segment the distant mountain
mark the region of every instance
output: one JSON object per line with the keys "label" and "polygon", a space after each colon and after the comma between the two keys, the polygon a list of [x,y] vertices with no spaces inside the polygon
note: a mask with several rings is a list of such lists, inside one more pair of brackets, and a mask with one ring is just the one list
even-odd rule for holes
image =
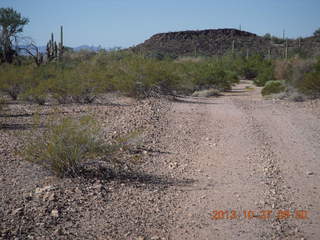
{"label": "distant mountain", "polygon": [[82,46],[74,47],[73,50],[76,51],[86,50],[91,51],[98,51],[102,49],[103,49],[100,45],[98,46],[80,45]]}
{"label": "distant mountain", "polygon": [[[86,45],[82,45],[77,47],[71,48],[72,49],[77,52],[78,51],[84,50],[88,51],[92,51],[96,52],[105,48],[101,47],[102,46],[92,46]],[[46,51],[46,46],[37,46],[40,53],[45,53]],[[28,55],[26,51],[22,50],[20,54],[24,55]],[[23,45],[19,48],[23,49],[27,47],[28,46]],[[30,51],[34,54],[36,51],[37,50],[33,49]]]}

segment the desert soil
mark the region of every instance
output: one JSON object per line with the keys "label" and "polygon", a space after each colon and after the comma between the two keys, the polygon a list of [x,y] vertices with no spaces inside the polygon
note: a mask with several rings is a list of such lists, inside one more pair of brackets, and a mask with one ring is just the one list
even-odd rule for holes
{"label": "desert soil", "polygon": [[182,136],[188,140],[181,149],[175,149],[179,154],[177,158],[182,160],[179,164],[183,165],[188,158],[187,169],[190,177],[195,180],[194,185],[182,189],[185,193],[177,213],[180,217],[172,231],[172,239],[319,239],[320,233],[320,196],[319,192],[320,170],[320,129],[319,106],[317,102],[297,103],[270,99],[266,100],[261,97],[260,88],[250,89],[245,87],[252,87],[249,81],[243,81],[230,92],[223,97],[214,99],[181,99],[182,102],[173,104],[172,119],[177,130],[174,134]]}
{"label": "desert soil", "polygon": [[45,169],[25,161],[22,155],[17,153],[29,139],[24,135],[33,130],[32,120],[34,113],[39,113],[42,120],[53,114],[52,106],[40,106],[13,102],[9,104],[10,109],[0,116],[1,123],[0,136],[0,239],[126,239],[130,240],[195,239],[320,239],[320,196],[319,192],[320,168],[320,105],[318,101],[308,101],[300,103],[261,98],[260,88],[253,87],[250,81],[241,81],[232,91],[219,98],[179,98],[174,101],[155,99],[140,101],[116,98],[112,102],[93,105],[64,105],[55,110],[55,114],[77,117],[88,114],[94,116],[102,126],[106,141],[110,143],[116,139],[122,139],[126,146],[120,149],[119,157],[125,162],[119,169],[112,167],[109,162],[95,161],[87,165],[85,173],[75,178],[57,178]]}

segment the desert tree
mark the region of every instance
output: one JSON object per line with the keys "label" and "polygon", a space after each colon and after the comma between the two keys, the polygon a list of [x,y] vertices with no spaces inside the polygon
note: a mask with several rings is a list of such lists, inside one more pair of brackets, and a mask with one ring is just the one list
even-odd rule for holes
{"label": "desert tree", "polygon": [[1,61],[3,62],[12,63],[14,56],[16,52],[13,46],[17,41],[17,40],[19,33],[23,32],[23,28],[29,21],[29,19],[21,16],[22,15],[12,8],[0,8],[0,53]]}
{"label": "desert tree", "polygon": [[40,66],[43,62],[44,64],[44,55],[34,41],[29,37],[22,37],[19,41],[19,45],[21,44],[23,44],[16,49],[21,53],[22,52],[28,54],[33,60],[37,66]]}
{"label": "desert tree", "polygon": [[320,37],[320,28],[319,28],[316,30],[315,31],[313,35],[316,37]]}
{"label": "desert tree", "polygon": [[272,38],[271,34],[270,33],[266,33],[263,37],[267,40],[271,40]]}

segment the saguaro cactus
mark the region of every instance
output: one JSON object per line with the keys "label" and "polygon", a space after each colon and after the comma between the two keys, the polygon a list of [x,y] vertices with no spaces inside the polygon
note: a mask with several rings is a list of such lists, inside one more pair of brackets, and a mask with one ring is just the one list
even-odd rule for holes
{"label": "saguaro cactus", "polygon": [[288,41],[286,38],[285,45],[285,59],[288,59]]}
{"label": "saguaro cactus", "polygon": [[235,49],[235,40],[233,40],[232,43],[232,55],[234,55]]}
{"label": "saguaro cactus", "polygon": [[48,61],[57,60],[62,58],[63,54],[64,47],[63,44],[63,26],[61,26],[60,29],[60,43],[57,44],[56,40],[55,42],[54,39],[54,35],[55,34],[51,33],[51,38],[47,44],[47,57]]}
{"label": "saguaro cactus", "polygon": [[60,26],[60,36],[59,51],[59,58],[62,58],[63,54],[64,47],[63,44],[63,26]]}
{"label": "saguaro cactus", "polygon": [[47,55],[48,61],[50,61],[54,59],[55,57],[55,51],[54,36],[52,32],[51,34],[51,38],[47,44]]}

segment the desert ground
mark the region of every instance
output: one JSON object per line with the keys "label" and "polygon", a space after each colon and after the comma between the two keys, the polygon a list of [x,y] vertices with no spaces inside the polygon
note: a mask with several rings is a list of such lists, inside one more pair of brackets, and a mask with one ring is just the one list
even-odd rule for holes
{"label": "desert ground", "polygon": [[[220,97],[206,98],[178,97],[174,99],[148,99],[139,101],[115,96],[99,103],[86,105],[68,104],[59,106],[55,109],[51,106],[40,106],[28,103],[9,101],[8,108],[0,117],[0,239],[153,239],[211,239],[320,239],[320,196],[319,192],[320,172],[320,104],[318,100],[310,100],[303,102],[292,102],[270,98],[264,99],[260,93],[261,89],[253,86],[250,81],[242,81],[231,90]],[[83,172],[76,177],[59,178],[40,166],[27,162],[19,151],[29,139],[28,135],[35,131],[44,131],[41,127],[33,128],[33,118],[36,113],[44,120],[54,114],[76,117],[87,115],[94,116],[102,127],[106,142],[121,138],[125,148],[120,148],[118,155],[122,163],[116,168],[107,161],[94,161],[87,163]]]}

